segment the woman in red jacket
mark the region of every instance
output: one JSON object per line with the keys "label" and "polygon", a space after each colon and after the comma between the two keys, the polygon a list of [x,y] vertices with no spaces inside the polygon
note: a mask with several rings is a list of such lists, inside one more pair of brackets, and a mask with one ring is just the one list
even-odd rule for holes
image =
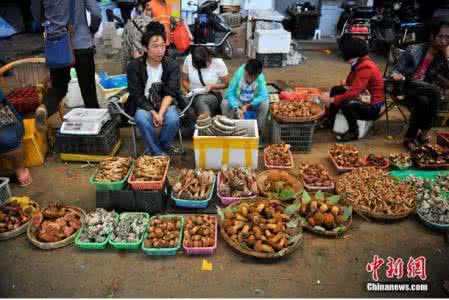
{"label": "woman in red jacket", "polygon": [[[331,125],[334,122],[336,113],[341,110],[347,121],[349,126],[349,130],[341,136],[340,141],[346,141],[357,140],[359,135],[359,129],[357,124],[357,120],[376,120],[384,103],[384,82],[381,71],[375,63],[368,55],[368,49],[365,41],[357,38],[350,38],[342,42],[342,53],[343,57],[351,66],[351,71],[348,76],[344,86],[336,86],[331,89],[330,96],[324,95],[320,97],[322,102],[330,104],[329,110]],[[366,92],[370,95],[370,100],[366,101],[360,95]]]}

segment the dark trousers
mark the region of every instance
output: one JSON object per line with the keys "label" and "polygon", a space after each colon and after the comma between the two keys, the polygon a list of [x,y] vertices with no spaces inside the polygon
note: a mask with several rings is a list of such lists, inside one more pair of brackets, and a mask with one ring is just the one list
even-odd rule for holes
{"label": "dark trousers", "polygon": [[406,98],[405,104],[409,108],[410,112],[409,127],[405,137],[408,139],[412,139],[416,138],[419,130],[423,131],[427,131],[431,129],[434,118],[435,119],[441,94],[437,87],[423,81],[410,81],[405,84],[404,89],[405,98]]}
{"label": "dark trousers", "polygon": [[[349,131],[353,132],[358,134],[358,127],[357,120],[363,120],[368,121],[375,120],[378,118],[380,111],[380,107],[373,106],[372,104],[366,103],[356,100],[345,100],[338,106],[331,104],[329,110],[329,116],[332,117],[332,125],[335,120],[335,116],[341,108],[342,113],[345,117],[348,123]],[[336,86],[331,89],[330,96],[333,97],[337,95],[345,92],[347,90],[342,86]]]}
{"label": "dark trousers", "polygon": [[134,7],[134,4],[132,3],[121,2],[116,5],[120,8],[120,12],[123,20],[124,25],[126,25],[127,21],[131,18],[131,13]]}
{"label": "dark trousers", "polygon": [[[99,108],[96,91],[95,72],[94,49],[80,49],[74,51],[75,57],[75,67],[77,74],[78,81],[83,99],[86,108]],[[68,89],[68,84],[70,81],[70,67],[65,67],[63,68],[51,68],[50,72],[52,87],[48,92],[44,98],[43,101],[47,108],[48,114],[50,116],[56,112],[60,103],[67,93]]]}

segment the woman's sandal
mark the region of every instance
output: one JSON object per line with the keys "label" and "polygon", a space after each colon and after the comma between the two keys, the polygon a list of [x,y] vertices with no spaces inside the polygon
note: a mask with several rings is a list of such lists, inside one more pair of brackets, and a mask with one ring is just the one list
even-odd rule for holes
{"label": "woman's sandal", "polygon": [[17,178],[21,187],[25,187],[29,186],[32,182],[32,178],[30,172],[26,167],[24,171],[20,176],[18,175],[17,174]]}

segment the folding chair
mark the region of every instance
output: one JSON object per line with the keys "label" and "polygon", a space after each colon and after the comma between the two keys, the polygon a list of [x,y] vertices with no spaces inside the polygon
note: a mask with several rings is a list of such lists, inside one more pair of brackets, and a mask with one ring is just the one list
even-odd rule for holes
{"label": "folding chair", "polygon": [[408,119],[406,115],[401,106],[404,105],[400,102],[404,99],[398,92],[400,89],[401,82],[397,82],[391,79],[392,67],[398,62],[400,55],[405,51],[392,45],[391,45],[387,60],[387,64],[383,75],[384,79],[385,88],[384,89],[384,109],[377,119],[380,119],[384,114],[387,122],[387,132],[390,133],[390,119],[389,115],[390,111],[396,107],[399,111],[405,123],[408,123]]}
{"label": "folding chair", "polygon": [[[131,126],[132,132],[133,156],[137,158],[137,131],[135,119],[133,117],[126,113],[123,107],[124,106],[123,95],[128,93],[126,89],[108,98],[107,106],[108,110],[111,115],[120,115],[125,116]],[[195,98],[198,94],[191,92],[184,97],[189,100],[186,106],[183,110],[179,112],[179,118],[182,119],[187,117],[187,112],[191,107]],[[180,125],[178,132],[178,136],[180,145],[180,149],[175,151],[176,153],[183,154],[185,153],[185,149],[183,145],[182,129]]]}

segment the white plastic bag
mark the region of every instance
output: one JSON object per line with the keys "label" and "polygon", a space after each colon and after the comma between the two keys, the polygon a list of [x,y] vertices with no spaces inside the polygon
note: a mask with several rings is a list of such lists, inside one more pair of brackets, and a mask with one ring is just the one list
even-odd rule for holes
{"label": "white plastic bag", "polygon": [[[343,134],[347,132],[349,128],[348,122],[347,121],[343,114],[339,111],[337,114],[335,119],[333,131],[337,134]],[[370,121],[358,120],[357,122],[359,129],[359,137],[357,138],[361,139],[365,137],[370,129],[373,125],[374,121]]]}

